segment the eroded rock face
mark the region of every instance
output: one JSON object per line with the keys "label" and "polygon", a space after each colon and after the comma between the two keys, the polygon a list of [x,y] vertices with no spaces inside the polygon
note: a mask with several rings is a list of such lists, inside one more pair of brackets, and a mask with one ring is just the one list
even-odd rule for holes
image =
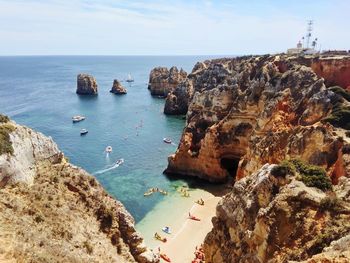
{"label": "eroded rock face", "polygon": [[[287,56],[265,56],[243,57],[232,59],[219,59],[196,64],[193,71],[187,78],[191,80],[194,91],[193,97],[188,108],[187,121],[179,146],[175,154],[169,157],[169,162],[166,172],[171,173],[201,177],[210,181],[223,182],[230,176],[241,178],[255,171],[267,162],[276,163],[286,158],[296,157],[324,167],[331,173],[343,143],[334,136],[333,126],[320,122],[331,113],[333,107],[339,99],[336,94],[328,90],[323,81],[311,68],[299,63]],[[347,101],[341,102],[348,105]]]}
{"label": "eroded rock face", "polygon": [[194,90],[192,84],[191,80],[186,80],[180,84],[168,94],[165,101],[164,112],[165,114],[170,115],[183,115],[187,113],[189,104],[192,99]]}
{"label": "eroded rock face", "polygon": [[143,240],[134,228],[134,220],[121,203],[109,196],[96,179],[83,170],[66,162],[64,156],[58,149],[56,144],[50,139],[41,134],[12,122],[16,129],[10,135],[11,140],[14,151],[13,155],[5,154],[0,156],[0,255],[1,262],[132,262],[155,262],[152,255],[144,245]]}
{"label": "eroded rock face", "polygon": [[[349,241],[349,237],[343,237],[350,233],[350,224],[349,189],[350,178],[343,177],[342,183],[329,196],[316,188],[309,188],[292,176],[277,176],[272,174],[273,165],[267,164],[256,172],[242,179],[235,184],[232,191],[221,200],[217,207],[216,215],[213,219],[213,229],[207,236],[204,243],[204,249],[206,257],[206,262],[212,263],[241,262],[297,262],[305,260],[309,262],[349,262],[350,247],[346,245]],[[325,206],[325,200],[331,197],[337,200],[339,206]],[[322,261],[318,259],[327,257],[346,260],[347,261]]]}
{"label": "eroded rock face", "polygon": [[152,70],[150,74],[149,81],[148,89],[150,90],[151,94],[151,95],[167,97],[165,96],[169,95],[167,94],[176,88],[178,84],[179,84],[186,79],[187,75],[187,73],[182,69],[181,68],[179,71],[177,67],[173,67],[169,69],[165,67],[157,67]]}
{"label": "eroded rock face", "polygon": [[98,94],[98,86],[96,80],[93,76],[86,74],[79,74],[77,77],[77,88],[76,93],[82,95],[94,95]]}
{"label": "eroded rock face", "polygon": [[113,85],[110,91],[112,93],[120,95],[125,94],[127,94],[127,90],[116,78],[113,83]]}

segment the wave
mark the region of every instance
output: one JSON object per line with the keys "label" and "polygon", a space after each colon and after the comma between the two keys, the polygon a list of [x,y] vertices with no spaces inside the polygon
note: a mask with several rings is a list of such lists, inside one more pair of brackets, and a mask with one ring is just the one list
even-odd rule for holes
{"label": "wave", "polygon": [[92,174],[95,175],[99,175],[115,169],[119,167],[122,163],[123,162],[120,162],[116,163],[110,167],[97,171],[94,173]]}

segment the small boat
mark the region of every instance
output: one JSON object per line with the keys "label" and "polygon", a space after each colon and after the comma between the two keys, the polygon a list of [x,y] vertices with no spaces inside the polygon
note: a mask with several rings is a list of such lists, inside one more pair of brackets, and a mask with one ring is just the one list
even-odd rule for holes
{"label": "small boat", "polygon": [[167,262],[171,262],[170,258],[165,254],[164,253],[160,253],[160,257]]}
{"label": "small boat", "polygon": [[127,77],[126,82],[134,82],[134,80],[130,74],[128,74],[128,79]]}
{"label": "small boat", "polygon": [[80,131],[80,135],[86,135],[88,132],[88,130],[86,129],[81,129]]}
{"label": "small boat", "polygon": [[107,146],[105,150],[106,153],[111,153],[113,151],[112,146]]}
{"label": "small boat", "polygon": [[120,164],[124,163],[124,159],[122,158],[120,159],[118,159],[115,164],[118,165],[122,165]]}
{"label": "small boat", "polygon": [[148,191],[144,193],[144,196],[149,196],[153,194],[153,192],[149,191]]}
{"label": "small boat", "polygon": [[171,139],[167,138],[163,138],[163,141],[168,144],[171,144],[172,143]]}
{"label": "small boat", "polygon": [[163,243],[167,242],[167,239],[165,238],[163,238],[156,232],[154,236],[154,238],[158,240],[163,242]]}
{"label": "small boat", "polygon": [[194,216],[189,213],[189,217],[188,218],[195,221],[200,221],[200,219]]}
{"label": "small boat", "polygon": [[162,231],[168,234],[171,234],[171,231],[169,227],[167,226],[163,228],[162,227]]}
{"label": "small boat", "polygon": [[78,116],[73,116],[72,119],[73,123],[79,122],[85,120],[85,117],[84,116],[76,115]]}

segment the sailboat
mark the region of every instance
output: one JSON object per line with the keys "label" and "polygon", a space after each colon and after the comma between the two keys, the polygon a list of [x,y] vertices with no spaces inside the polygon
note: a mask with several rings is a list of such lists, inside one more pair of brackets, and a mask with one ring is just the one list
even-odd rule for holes
{"label": "sailboat", "polygon": [[129,72],[128,77],[126,81],[127,82],[134,82],[134,80],[131,75]]}

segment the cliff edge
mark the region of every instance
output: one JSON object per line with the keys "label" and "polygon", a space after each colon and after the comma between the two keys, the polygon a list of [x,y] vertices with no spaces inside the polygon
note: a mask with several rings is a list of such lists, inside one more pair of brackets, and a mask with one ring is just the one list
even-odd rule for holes
{"label": "cliff edge", "polygon": [[63,154],[52,140],[44,135],[5,119],[0,125],[1,138],[0,168],[0,262],[155,262],[152,255],[143,244],[143,240],[136,231],[134,227],[134,220],[121,203],[109,196],[96,179],[80,168],[68,163]]}

